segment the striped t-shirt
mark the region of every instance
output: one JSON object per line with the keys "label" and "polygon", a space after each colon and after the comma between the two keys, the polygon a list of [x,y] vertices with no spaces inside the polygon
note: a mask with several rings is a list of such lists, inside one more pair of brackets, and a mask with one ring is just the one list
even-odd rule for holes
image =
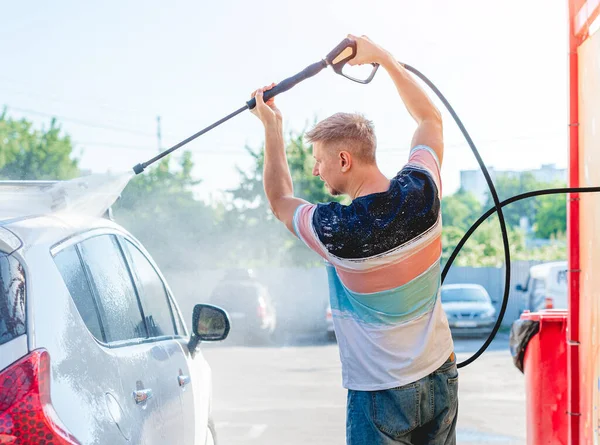
{"label": "striped t-shirt", "polygon": [[326,260],[332,313],[342,366],[343,386],[348,389],[369,391],[393,388],[414,382],[434,371],[444,363],[453,351],[453,342],[440,297],[441,220],[440,203],[441,188],[440,167],[435,152],[427,146],[417,146],[411,150],[408,164],[392,179],[388,190],[356,198],[347,206],[336,203],[300,206],[294,214],[294,229],[300,239]]}

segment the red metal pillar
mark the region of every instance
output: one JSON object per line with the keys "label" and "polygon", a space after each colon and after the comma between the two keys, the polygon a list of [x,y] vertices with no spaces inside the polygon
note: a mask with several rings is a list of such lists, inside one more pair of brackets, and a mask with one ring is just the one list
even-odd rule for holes
{"label": "red metal pillar", "polygon": [[[579,194],[574,193],[569,196],[567,209],[568,215],[569,279],[569,308],[567,342],[568,378],[568,408],[569,436],[568,443],[572,445],[579,445],[581,412],[580,407],[579,318],[580,313],[579,300],[580,274],[579,213]],[[569,187],[579,187],[579,99],[578,76],[578,58],[577,51],[579,42],[576,37],[575,18],[583,1],[569,0],[569,7],[569,149]]]}

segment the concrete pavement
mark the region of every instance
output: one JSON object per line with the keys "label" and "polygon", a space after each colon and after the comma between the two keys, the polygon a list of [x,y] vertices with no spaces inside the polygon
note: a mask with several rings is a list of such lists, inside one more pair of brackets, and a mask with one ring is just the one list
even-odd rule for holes
{"label": "concrete pavement", "polygon": [[[274,444],[298,445],[307,443],[341,445],[345,444],[345,414],[346,392],[341,386],[341,374],[337,346],[333,344],[315,345],[309,341],[306,346],[260,348],[242,347],[223,347],[216,345],[203,345],[202,349],[213,370],[214,389],[213,396],[213,416],[216,423],[220,445],[255,444]],[[500,444],[513,445],[525,443],[525,400],[523,375],[513,366],[508,349],[508,341],[505,333],[493,343],[489,351],[474,363],[460,370],[458,444]],[[455,341],[459,360],[463,360],[482,343],[480,339],[462,340]]]}

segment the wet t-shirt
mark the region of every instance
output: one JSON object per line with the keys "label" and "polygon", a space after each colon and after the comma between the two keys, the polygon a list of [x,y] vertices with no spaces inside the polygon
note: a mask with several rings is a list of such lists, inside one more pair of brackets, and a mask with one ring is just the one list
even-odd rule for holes
{"label": "wet t-shirt", "polygon": [[408,164],[392,179],[388,191],[355,198],[349,206],[336,203],[299,206],[294,215],[294,228],[298,237],[326,260],[332,313],[341,358],[344,387],[354,390],[376,390],[387,389],[411,383],[433,372],[447,360],[454,347],[447,320],[441,304],[440,285],[441,232],[442,228],[440,206],[441,187],[440,168],[435,152],[427,146],[417,146],[411,150]]}

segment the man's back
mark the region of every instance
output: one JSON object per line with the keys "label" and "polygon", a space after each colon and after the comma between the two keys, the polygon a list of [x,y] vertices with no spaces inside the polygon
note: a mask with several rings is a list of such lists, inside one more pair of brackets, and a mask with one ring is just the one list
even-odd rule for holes
{"label": "man's back", "polygon": [[329,275],[331,308],[340,349],[344,387],[355,390],[376,390],[387,389],[413,382],[432,372],[445,362],[454,348],[447,321],[439,300],[441,243],[440,190],[439,168],[435,155],[428,147],[420,146],[413,149],[409,162],[391,181],[388,191],[355,198],[348,207],[335,203],[300,206],[294,219],[297,235],[326,260]]}

